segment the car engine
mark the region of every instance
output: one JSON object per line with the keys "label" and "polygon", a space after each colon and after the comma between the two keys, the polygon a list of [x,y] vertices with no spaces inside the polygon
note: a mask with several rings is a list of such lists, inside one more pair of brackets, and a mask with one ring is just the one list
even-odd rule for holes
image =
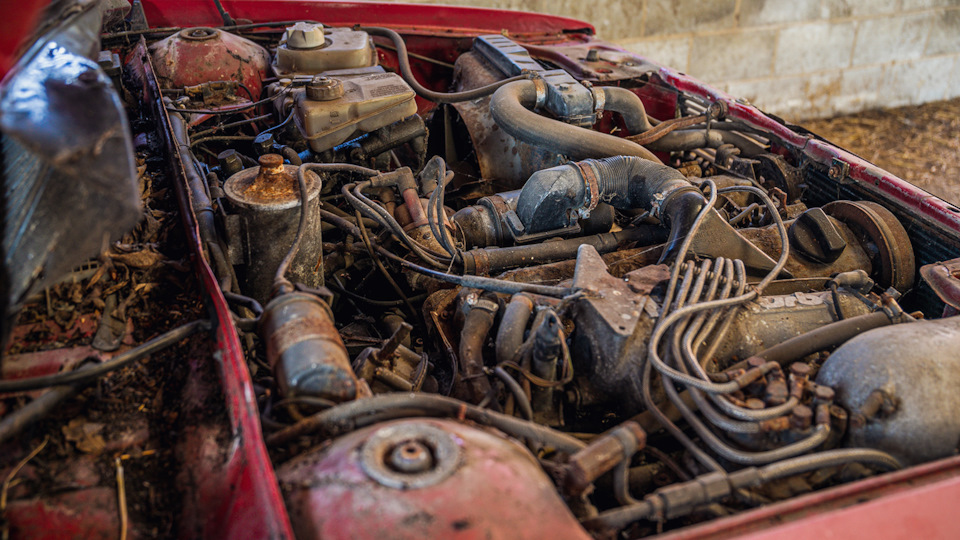
{"label": "car engine", "polygon": [[[960,439],[958,342],[960,325],[945,294],[959,265],[939,264],[931,245],[919,245],[925,225],[848,188],[846,164],[822,165],[769,131],[731,113],[731,102],[682,90],[659,67],[599,41],[481,35],[444,44],[377,26],[336,27],[306,20],[232,28],[199,27],[105,38],[104,44],[125,50],[113,84],[129,95],[155,95],[166,116],[155,120],[185,172],[185,190],[206,259],[227,302],[249,367],[264,438],[297,537],[450,537],[459,531],[482,530],[493,537],[632,538],[655,534],[955,454]],[[161,155],[161,144],[136,139],[136,151]]]}

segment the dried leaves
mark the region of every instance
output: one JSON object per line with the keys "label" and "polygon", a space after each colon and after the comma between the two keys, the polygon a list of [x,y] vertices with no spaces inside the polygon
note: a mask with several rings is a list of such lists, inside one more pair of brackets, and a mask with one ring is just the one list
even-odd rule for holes
{"label": "dried leaves", "polygon": [[951,100],[901,108],[866,112],[829,119],[804,122],[804,127],[911,183],[952,203],[960,203],[960,130],[960,98]]}

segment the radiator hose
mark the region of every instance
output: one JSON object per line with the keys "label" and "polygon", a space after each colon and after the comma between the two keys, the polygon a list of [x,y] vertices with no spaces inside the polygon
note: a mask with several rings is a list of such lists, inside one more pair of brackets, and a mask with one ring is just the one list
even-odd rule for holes
{"label": "radiator hose", "polygon": [[579,218],[586,217],[601,201],[619,209],[645,209],[671,226],[665,255],[674,252],[706,202],[704,196],[677,170],[663,164],[634,156],[617,156],[597,160],[589,159],[535,172],[527,181],[518,198],[516,212],[526,234],[562,229],[576,224]]}

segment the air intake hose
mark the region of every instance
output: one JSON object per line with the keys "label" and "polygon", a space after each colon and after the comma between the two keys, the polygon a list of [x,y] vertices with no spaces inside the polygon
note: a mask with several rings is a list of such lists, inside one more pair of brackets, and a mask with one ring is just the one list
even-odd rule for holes
{"label": "air intake hose", "polygon": [[[574,159],[599,156],[617,156],[621,155],[638,156],[658,161],[655,155],[649,150],[626,139],[564,123],[538,114],[533,111],[538,101],[537,89],[534,81],[515,81],[501,87],[494,93],[490,103],[490,112],[498,126],[514,138],[535,146],[546,148]],[[623,98],[623,94],[615,94],[615,103],[620,104]]]}
{"label": "air intake hose", "polygon": [[586,217],[601,201],[619,209],[648,209],[655,216],[669,223],[671,228],[665,253],[673,253],[688,230],[705,203],[705,197],[678,171],[668,166],[642,158],[630,156],[618,156],[603,159],[574,162],[536,172],[527,180],[518,198],[516,213],[527,234],[560,229],[574,225],[580,217]]}

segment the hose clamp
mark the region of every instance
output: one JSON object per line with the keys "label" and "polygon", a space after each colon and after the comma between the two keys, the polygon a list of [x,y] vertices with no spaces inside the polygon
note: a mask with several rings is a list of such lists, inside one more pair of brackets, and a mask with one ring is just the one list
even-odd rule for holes
{"label": "hose clamp", "polygon": [[606,96],[604,91],[602,87],[598,87],[592,86],[590,90],[592,94],[594,102],[594,112],[599,118],[603,114],[605,107]]}
{"label": "hose clamp", "polygon": [[598,180],[592,166],[584,160],[579,162],[572,162],[572,164],[579,171],[584,183],[587,193],[587,204],[578,210],[580,217],[585,218],[589,217],[590,213],[600,202],[600,190]]}
{"label": "hose clamp", "polygon": [[547,86],[545,81],[538,73],[534,73],[534,76],[530,77],[533,83],[536,91],[536,100],[534,108],[539,109],[545,105],[547,98]]}

